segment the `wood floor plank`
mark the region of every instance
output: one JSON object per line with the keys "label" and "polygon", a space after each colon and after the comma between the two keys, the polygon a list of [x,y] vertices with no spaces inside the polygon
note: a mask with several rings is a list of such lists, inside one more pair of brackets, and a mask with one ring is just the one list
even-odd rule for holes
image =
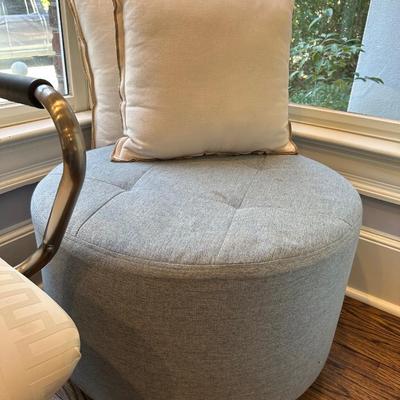
{"label": "wood floor plank", "polygon": [[[326,367],[314,386],[319,387],[319,393],[325,396],[321,398],[336,399],[351,399],[360,400],[364,399],[379,400],[391,400],[395,398],[395,392],[379,381],[376,376],[379,369],[379,363],[368,358],[361,356],[349,349],[335,343],[333,346],[331,356],[327,363]],[[310,399],[307,395],[301,400]]]}
{"label": "wood floor plank", "polygon": [[[387,387],[391,387],[392,389],[396,391],[396,393],[400,394],[400,373],[397,371],[384,365],[382,365],[378,368],[377,375],[376,374],[377,378],[378,379],[382,382],[384,382]],[[398,395],[398,398],[400,398],[400,395]]]}
{"label": "wood floor plank", "polygon": [[374,308],[347,298],[335,339],[336,342],[350,347],[359,353],[379,362],[388,367],[400,372],[400,326],[399,319]]}
{"label": "wood floor plank", "polygon": [[400,319],[352,299],[346,298],[341,317],[335,337],[330,356],[324,369],[315,383],[299,400],[400,400]]}

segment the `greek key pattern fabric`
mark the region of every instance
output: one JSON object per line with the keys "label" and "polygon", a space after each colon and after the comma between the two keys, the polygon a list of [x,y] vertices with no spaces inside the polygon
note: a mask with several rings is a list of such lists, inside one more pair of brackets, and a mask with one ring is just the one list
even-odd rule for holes
{"label": "greek key pattern fabric", "polygon": [[10,266],[0,259],[0,400],[40,400],[49,399],[69,378],[80,358],[80,344],[78,332],[72,320],[53,300],[38,287]]}

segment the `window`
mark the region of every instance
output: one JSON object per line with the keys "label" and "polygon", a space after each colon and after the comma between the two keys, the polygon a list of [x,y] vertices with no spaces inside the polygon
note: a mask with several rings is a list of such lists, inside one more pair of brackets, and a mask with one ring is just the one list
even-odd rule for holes
{"label": "window", "polygon": [[0,31],[0,49],[1,71],[4,72],[21,74],[36,77],[46,77],[62,94],[68,94],[68,87],[63,49],[63,43],[61,27],[61,22],[58,3],[54,1],[50,3],[38,0],[7,0],[1,2]]}
{"label": "window", "polygon": [[14,1],[8,0],[2,2],[2,6],[3,12],[2,14],[4,14],[4,9],[8,15],[17,15],[25,13],[32,13],[33,11],[32,7],[30,7],[30,4],[26,4],[24,0],[16,0]]}
{"label": "window", "polygon": [[[291,54],[290,81],[290,97],[292,102],[299,105],[323,107],[329,109],[400,121],[400,36],[398,28],[400,24],[400,0],[297,0],[293,24],[293,40]],[[318,118],[323,118],[320,109]]]}
{"label": "window", "polygon": [[[0,71],[46,79],[59,91],[66,96],[76,111],[80,111],[88,108],[87,92],[73,24],[62,1],[56,0],[0,0]],[[46,113],[9,103],[0,99],[0,127],[46,117]]]}

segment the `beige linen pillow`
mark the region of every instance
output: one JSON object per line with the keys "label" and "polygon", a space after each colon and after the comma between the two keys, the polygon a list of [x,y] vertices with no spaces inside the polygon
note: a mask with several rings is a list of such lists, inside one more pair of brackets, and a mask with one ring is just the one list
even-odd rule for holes
{"label": "beige linen pillow", "polygon": [[89,83],[93,116],[93,124],[92,133],[94,147],[100,147],[115,143],[123,134],[120,105],[121,101],[119,92],[120,78],[117,56],[114,10],[112,0],[68,0],[71,9],[74,17]]}
{"label": "beige linen pillow", "polygon": [[117,29],[117,42],[121,75],[122,112],[125,137],[118,140],[112,158],[117,161],[128,161],[150,159],[162,159],[218,153],[245,153],[258,152],[288,154],[296,154],[296,146],[291,142],[288,118],[288,91],[289,57],[293,0],[150,0],[114,0]]}

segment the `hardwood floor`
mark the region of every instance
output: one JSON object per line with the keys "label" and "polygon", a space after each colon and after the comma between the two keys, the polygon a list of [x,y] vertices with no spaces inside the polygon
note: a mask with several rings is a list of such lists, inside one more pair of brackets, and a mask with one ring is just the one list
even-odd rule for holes
{"label": "hardwood floor", "polygon": [[[330,356],[326,365],[315,384],[298,400],[400,400],[400,319],[352,299],[346,298]],[[77,389],[69,385],[52,400],[90,400]],[[267,399],[253,399],[257,400],[269,400]]]}
{"label": "hardwood floor", "polygon": [[400,399],[400,319],[352,299],[346,298],[339,324],[330,356],[324,369],[317,381],[299,400],[339,400],[343,399],[360,400],[389,400]]}

